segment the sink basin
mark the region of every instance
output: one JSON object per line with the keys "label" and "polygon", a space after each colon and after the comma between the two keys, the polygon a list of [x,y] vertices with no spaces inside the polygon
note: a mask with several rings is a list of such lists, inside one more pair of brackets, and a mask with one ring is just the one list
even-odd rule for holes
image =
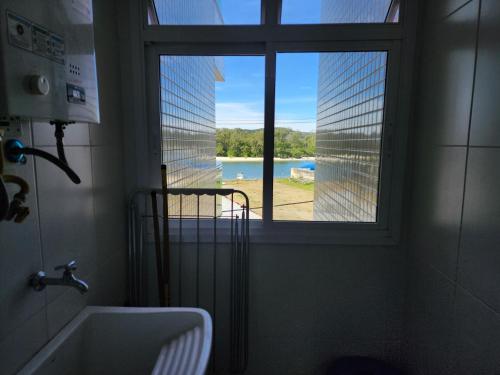
{"label": "sink basin", "polygon": [[21,370],[19,374],[53,375],[122,374],[147,374],[162,375],[171,374],[200,375],[204,374],[209,358],[212,336],[211,318],[205,310],[190,308],[132,308],[110,307],[87,307],[78,315]]}

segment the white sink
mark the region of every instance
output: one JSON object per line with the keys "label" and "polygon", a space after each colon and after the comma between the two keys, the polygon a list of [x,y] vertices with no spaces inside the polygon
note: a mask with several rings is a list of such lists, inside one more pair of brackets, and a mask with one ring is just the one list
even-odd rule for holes
{"label": "white sink", "polygon": [[109,307],[87,307],[78,315],[21,370],[19,374],[53,375],[128,374],[153,374],[200,375],[204,374],[209,358],[212,336],[212,325],[210,315],[205,310],[190,308],[131,308]]}

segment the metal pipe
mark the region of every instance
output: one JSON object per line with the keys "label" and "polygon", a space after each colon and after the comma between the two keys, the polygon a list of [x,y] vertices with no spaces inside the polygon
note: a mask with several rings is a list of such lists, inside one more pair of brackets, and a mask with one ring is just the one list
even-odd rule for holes
{"label": "metal pipe", "polygon": [[133,264],[132,260],[135,244],[135,223],[134,219],[135,211],[135,203],[131,202],[129,206],[129,211],[128,226],[129,230],[128,257],[128,275],[127,279],[128,287],[128,304],[133,306],[134,302],[133,299],[134,291],[133,293],[134,282],[132,282],[133,278]]}
{"label": "metal pipe", "polygon": [[182,301],[182,264],[183,258],[182,260],[183,255],[182,236],[182,194],[179,198],[179,241],[178,245],[179,251],[179,300],[179,306],[181,307],[183,306]]}
{"label": "metal pipe", "polygon": [[141,218],[139,222],[139,241],[138,252],[136,256],[137,272],[136,271],[137,283],[137,294],[136,296],[139,306],[145,305],[144,299],[143,284],[143,272],[142,274],[143,266],[143,244],[144,246],[143,228],[144,224],[142,218]]}
{"label": "metal pipe", "polygon": [[196,224],[197,228],[196,241],[196,307],[200,307],[199,291],[200,269],[200,195],[197,195],[197,211]]}
{"label": "metal pipe", "polygon": [[151,197],[153,220],[153,226],[155,246],[157,278],[159,303],[163,308],[165,305],[165,296],[164,291],[165,283],[163,269],[163,261],[161,251],[161,244],[159,222],[157,200],[157,195],[155,192],[151,192]]}
{"label": "metal pipe", "polygon": [[215,375],[216,369],[217,337],[216,327],[217,329],[217,316],[216,312],[217,288],[217,195],[214,195],[213,230],[214,228],[213,237],[213,250],[212,279],[212,316],[214,337],[213,344],[214,349],[212,353],[212,371]]}

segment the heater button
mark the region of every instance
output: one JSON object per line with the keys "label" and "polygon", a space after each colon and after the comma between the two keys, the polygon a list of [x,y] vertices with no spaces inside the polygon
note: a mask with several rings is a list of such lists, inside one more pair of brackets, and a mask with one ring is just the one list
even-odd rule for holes
{"label": "heater button", "polygon": [[49,81],[45,76],[41,75],[34,75],[36,76],[31,76],[29,79],[29,84],[30,92],[34,95],[40,95],[44,96],[48,94],[50,90],[50,85]]}

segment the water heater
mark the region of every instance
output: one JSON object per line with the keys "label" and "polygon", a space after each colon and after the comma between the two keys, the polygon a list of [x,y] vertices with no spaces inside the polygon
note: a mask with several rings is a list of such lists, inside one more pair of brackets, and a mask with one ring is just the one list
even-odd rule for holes
{"label": "water heater", "polygon": [[20,119],[56,120],[64,122],[100,123],[93,26],[92,0],[0,0],[0,121],[7,122]]}

